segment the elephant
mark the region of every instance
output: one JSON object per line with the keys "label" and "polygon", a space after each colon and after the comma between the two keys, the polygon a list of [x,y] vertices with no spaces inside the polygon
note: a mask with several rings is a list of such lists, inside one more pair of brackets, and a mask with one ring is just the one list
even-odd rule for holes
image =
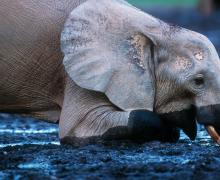
{"label": "elephant", "polygon": [[197,137],[197,122],[213,129],[218,133],[220,132],[220,96],[218,96],[220,89],[220,64],[219,57],[215,48],[208,38],[196,32],[166,23],[140,10],[123,0],[15,0],[11,1],[1,0],[0,9],[0,113],[13,113],[37,118],[53,123],[59,123],[59,136],[61,143],[79,143],[96,140],[128,139],[148,141],[153,140],[177,142],[179,138],[179,130],[181,129],[193,140]]}

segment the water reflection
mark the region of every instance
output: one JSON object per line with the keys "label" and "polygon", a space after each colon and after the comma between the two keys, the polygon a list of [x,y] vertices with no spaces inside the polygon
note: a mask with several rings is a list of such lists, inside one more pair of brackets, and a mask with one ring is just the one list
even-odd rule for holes
{"label": "water reflection", "polygon": [[0,126],[0,133],[6,133],[21,134],[41,134],[54,133],[58,133],[58,129],[56,128],[51,128],[38,130],[34,129],[4,129],[6,128],[2,129],[1,128]]}
{"label": "water reflection", "polygon": [[11,146],[11,147],[16,146],[31,145],[60,145],[60,142],[58,141],[44,142],[46,141],[39,142],[41,141],[37,142],[39,141],[33,142],[28,142],[30,141],[26,142],[14,143],[3,144],[0,144],[0,148],[3,148]]}

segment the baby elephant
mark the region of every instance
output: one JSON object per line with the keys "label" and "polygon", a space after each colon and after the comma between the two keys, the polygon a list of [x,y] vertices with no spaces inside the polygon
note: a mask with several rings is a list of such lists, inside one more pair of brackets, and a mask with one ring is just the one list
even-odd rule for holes
{"label": "baby elephant", "polygon": [[205,36],[189,30],[167,24],[141,11],[122,0],[36,0],[1,0],[0,7],[0,112],[15,113],[31,116],[59,124],[59,134],[61,142],[66,143],[82,142],[93,139],[116,139],[155,140],[176,142],[179,137],[179,127],[193,140],[196,136],[196,119],[199,123],[209,126],[213,126],[218,133],[220,129],[220,63],[218,55],[213,45]]}

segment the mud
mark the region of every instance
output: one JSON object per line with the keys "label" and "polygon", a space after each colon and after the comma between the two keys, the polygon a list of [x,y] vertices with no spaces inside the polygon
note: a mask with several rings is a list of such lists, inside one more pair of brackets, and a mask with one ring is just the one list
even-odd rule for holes
{"label": "mud", "polygon": [[148,178],[156,179],[161,178],[172,179],[176,178],[181,179],[190,179],[194,178],[211,179],[220,177],[220,154],[219,147],[212,142],[205,131],[201,130],[197,139],[193,142],[183,135],[177,144],[155,142],[151,142],[142,144],[133,143],[128,141],[108,141],[102,143],[78,147],[63,145],[59,145],[57,125],[53,125],[43,122],[27,118],[22,118],[17,116],[1,115],[0,120],[0,173],[0,179],[58,179],[62,178],[71,179],[106,179],[117,178],[122,179],[126,178],[130,179],[137,178],[143,179]]}
{"label": "mud", "polygon": [[[183,133],[178,143],[174,144],[168,143],[152,142],[141,144],[126,141],[108,141],[102,143],[78,147],[63,145],[59,145],[58,132],[58,125],[50,124],[44,122],[12,115],[0,114],[0,179],[101,179],[194,179],[218,179],[220,176],[220,153],[219,146],[213,143],[203,128],[200,128],[199,134],[194,142],[190,141]],[[210,38],[220,53],[220,13],[215,13],[210,17],[206,17],[190,10],[180,11],[182,10],[175,10],[163,11],[147,10],[152,14],[166,21],[201,32]]]}

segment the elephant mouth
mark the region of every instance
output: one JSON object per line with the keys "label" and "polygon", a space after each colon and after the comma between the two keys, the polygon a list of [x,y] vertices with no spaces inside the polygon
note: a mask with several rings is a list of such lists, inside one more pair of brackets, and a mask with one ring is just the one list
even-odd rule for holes
{"label": "elephant mouth", "polygon": [[208,133],[215,142],[220,145],[220,104],[218,104],[214,105],[205,106],[198,108],[197,117],[198,124],[199,123],[205,126]]}
{"label": "elephant mouth", "polygon": [[220,145],[220,104],[216,105],[213,105],[205,106],[198,108],[197,108],[193,105],[191,105],[189,109],[185,109],[185,110],[161,114],[159,115],[160,117],[165,123],[181,128],[186,135],[192,140],[196,140],[195,139],[197,135],[197,122],[202,125],[204,125],[208,133],[215,142]]}
{"label": "elephant mouth", "polygon": [[181,128],[183,131],[191,140],[195,140],[195,139],[197,135],[197,131],[196,114],[196,107],[192,105],[191,105],[189,109],[186,109],[181,111],[177,111],[166,113],[164,113],[159,115],[161,119],[162,120],[167,124],[168,124]]}
{"label": "elephant mouth", "polygon": [[218,132],[220,131],[215,129],[217,128],[214,128],[214,126],[206,126],[206,129],[209,135],[210,135],[214,142],[216,142],[219,146],[220,144],[220,136]]}

